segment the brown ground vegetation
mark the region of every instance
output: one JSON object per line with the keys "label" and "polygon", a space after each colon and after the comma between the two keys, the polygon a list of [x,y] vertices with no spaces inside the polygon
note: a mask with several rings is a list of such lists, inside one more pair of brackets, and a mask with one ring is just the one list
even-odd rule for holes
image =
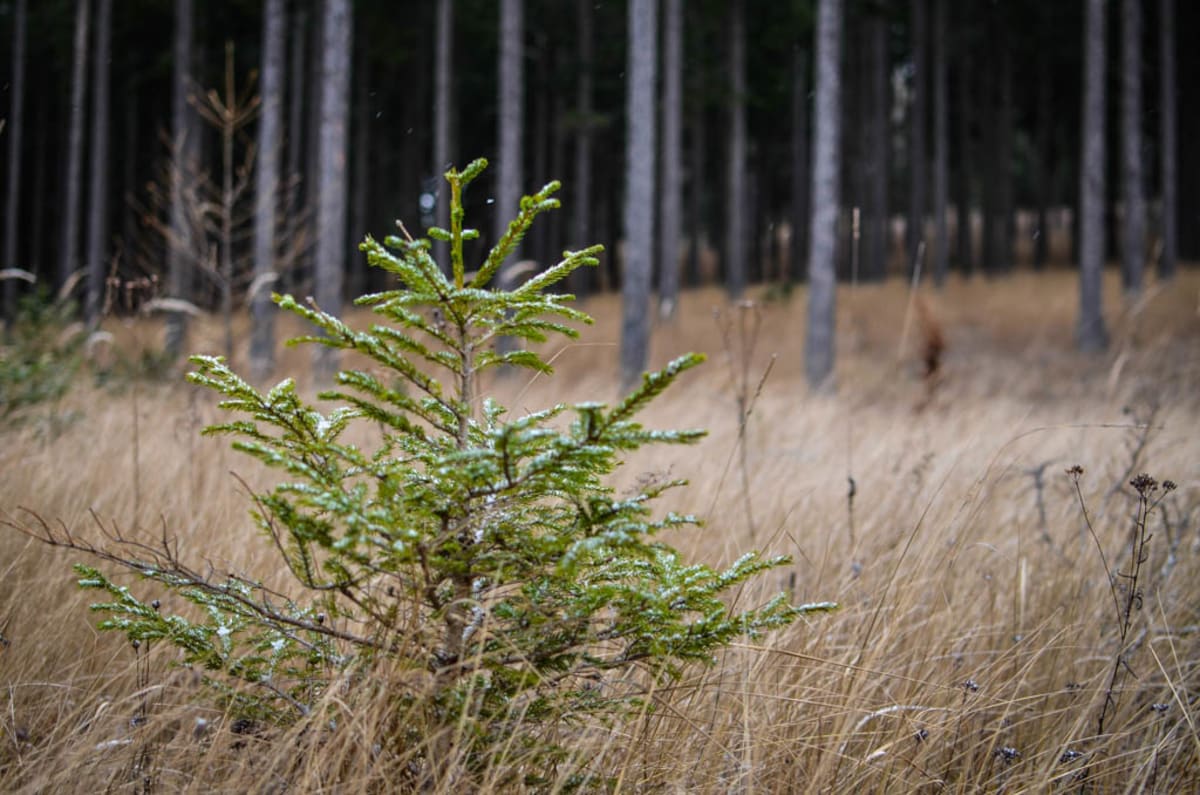
{"label": "brown ground vegetation", "polygon": [[[936,391],[926,384],[929,341],[902,283],[841,289],[836,396],[810,396],[802,385],[803,294],[760,300],[763,324],[747,368],[758,375],[778,356],[743,432],[749,494],[738,476],[739,415],[724,351],[713,309],[726,303],[717,290],[686,293],[672,323],[655,330],[651,366],[693,349],[714,359],[647,410],[646,424],[710,429],[701,446],[635,458],[621,472],[626,481],[664,470],[692,482],[671,499],[705,518],[706,526],[669,539],[693,559],[725,564],[753,545],[795,557],[792,570],[773,573],[762,591],[790,590],[797,601],[837,600],[843,607],[760,641],[737,643],[710,668],[694,667],[675,687],[653,693],[645,713],[614,729],[579,730],[563,775],[585,762],[613,777],[609,788],[628,791],[921,792],[1029,791],[1178,792],[1200,790],[1200,397],[1200,273],[1186,269],[1173,284],[1152,286],[1137,304],[1125,303],[1112,273],[1105,299],[1114,342],[1108,354],[1086,358],[1072,351],[1077,282],[1066,272],[951,284],[921,297],[939,333]],[[389,726],[386,697],[346,698],[337,732],[248,735],[216,710],[192,674],[172,667],[169,649],[139,650],[96,630],[65,555],[3,528],[0,537],[0,789],[19,791],[390,791],[404,774],[377,739]],[[25,508],[81,533],[96,533],[96,518],[129,531],[176,536],[184,555],[274,576],[269,545],[253,536],[247,496],[232,471],[254,484],[266,475],[199,429],[218,417],[212,400],[175,379],[166,384],[82,382],[63,400],[29,409],[0,431],[0,518],[17,519]],[[560,400],[614,399],[619,299],[604,295],[582,305],[598,322],[579,342],[554,353],[557,377],[500,379],[492,391],[515,412]],[[1148,558],[1141,564],[1131,631],[1122,645],[1116,599],[1128,585],[1129,541],[1138,496],[1127,483],[1141,471],[1179,484],[1147,519]],[[160,343],[153,325],[110,322],[121,351]],[[192,348],[219,350],[220,326],[200,323]],[[303,348],[282,354],[280,372],[306,372],[311,352]],[[1067,470],[1077,464],[1086,516]],[[752,543],[745,518],[751,503],[759,530]]]}

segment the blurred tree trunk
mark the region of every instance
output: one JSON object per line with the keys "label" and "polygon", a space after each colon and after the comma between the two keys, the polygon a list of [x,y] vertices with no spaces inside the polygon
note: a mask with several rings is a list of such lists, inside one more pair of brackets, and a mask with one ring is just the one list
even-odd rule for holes
{"label": "blurred tree trunk", "polygon": [[1141,59],[1141,39],[1142,25],[1141,0],[1123,0],[1121,37],[1122,57],[1121,84],[1122,192],[1123,203],[1122,244],[1122,269],[1124,285],[1127,293],[1137,296],[1142,289],[1145,259],[1146,221],[1146,205],[1141,125],[1142,103]]}
{"label": "blurred tree trunk", "polygon": [[1160,170],[1162,213],[1161,227],[1162,247],[1158,268],[1159,278],[1165,280],[1174,278],[1178,256],[1178,179],[1177,156],[1177,93],[1175,35],[1175,0],[1160,0],[1159,33],[1161,119],[1160,124]]}
{"label": "blurred tree trunk", "polygon": [[841,81],[839,70],[842,30],[842,0],[818,0],[816,33],[816,79],[815,124],[812,159],[813,180],[812,191],[812,211],[808,262],[809,282],[809,299],[805,348],[805,372],[810,388],[817,389],[831,385],[834,361],[834,333],[835,329],[837,224],[839,211]]}
{"label": "blurred tree trunk", "polygon": [[1077,344],[1082,351],[1099,351],[1107,348],[1108,338],[1102,312],[1102,282],[1105,247],[1104,210],[1105,200],[1105,34],[1105,0],[1087,0],[1085,21],[1082,126],[1082,158],[1080,170],[1080,311],[1077,332]]}
{"label": "blurred tree trunk", "polygon": [[[500,32],[498,74],[498,132],[496,194],[493,243],[499,240],[517,214],[523,179],[524,96],[523,53],[524,30],[523,0],[500,0]],[[519,259],[519,252],[514,255],[514,259]]]}
{"label": "blurred tree trunk", "polygon": [[945,284],[949,267],[949,243],[947,209],[948,205],[948,162],[949,158],[948,115],[946,0],[934,0],[933,44],[934,142],[933,198],[933,210],[935,229],[933,279],[936,286],[940,288]]}
{"label": "blurred tree trunk", "polygon": [[[33,161],[34,165],[32,206],[33,216],[27,246],[31,269],[40,279],[47,278],[53,284],[53,279],[46,264],[47,237],[44,233],[49,215],[45,210],[49,184],[54,178],[47,173],[48,152],[53,146],[53,136],[50,130],[49,102],[35,102],[36,110],[33,126],[33,138],[34,144]],[[42,70],[34,70],[30,76],[35,82],[31,96],[37,96],[51,80]]]}
{"label": "blurred tree trunk", "polygon": [[660,267],[659,300],[659,315],[668,320],[673,314],[678,300],[682,206],[682,118],[683,22],[682,0],[665,0],[664,10],[662,105],[662,160],[661,164],[659,261]]}
{"label": "blurred tree trunk", "polygon": [[124,109],[123,130],[119,138],[122,152],[118,159],[121,164],[121,186],[118,194],[121,198],[121,222],[120,243],[122,255],[126,256],[139,234],[140,217],[132,197],[136,196],[140,189],[138,178],[138,170],[142,131],[139,122],[139,79],[135,76],[129,76],[126,80],[123,89]]}
{"label": "blurred tree trunk", "polygon": [[868,281],[884,280],[887,276],[888,254],[888,135],[890,122],[889,111],[889,60],[887,46],[887,27],[886,6],[876,6],[864,21],[866,34],[864,45],[866,70],[864,89],[866,113],[861,121],[865,134],[865,149],[863,156],[866,168],[863,204],[860,256],[860,277]]}
{"label": "blurred tree trunk", "polygon": [[997,236],[994,261],[1001,272],[1010,273],[1014,264],[1015,207],[1014,200],[1014,177],[1012,164],[1014,131],[1013,62],[1013,51],[1006,27],[1002,27],[999,110],[999,119],[996,142],[997,146],[993,156],[997,170],[996,192],[997,196],[996,207],[997,216],[994,229]]}
{"label": "blurred tree trunk", "polygon": [[652,263],[654,255],[654,223],[656,116],[655,111],[657,48],[657,0],[630,0],[628,9],[627,56],[627,145],[623,228],[624,244],[622,283],[622,329],[620,355],[620,374],[623,391],[632,388],[646,367],[649,343],[649,305]]}
{"label": "blurred tree trunk", "polygon": [[917,258],[924,235],[924,223],[927,199],[926,123],[928,96],[928,39],[927,0],[911,0],[911,43],[913,68],[912,83],[912,100],[909,119],[909,163],[910,171],[909,210],[906,237],[909,266],[914,268],[919,266]]}
{"label": "blurred tree trunk", "polygon": [[[843,200],[850,212],[849,217],[850,222],[844,229],[839,224],[839,245],[846,253],[846,271],[837,275],[856,283],[864,272],[862,218],[867,215],[869,200],[869,175],[872,170],[869,121],[872,117],[871,100],[868,6],[851,1],[850,11],[846,16],[843,33],[846,41],[843,78],[845,86],[842,131],[842,150],[846,166],[842,184]],[[860,7],[865,13],[855,13]]]}
{"label": "blurred tree trunk", "polygon": [[59,285],[65,285],[78,266],[80,195],[82,179],[84,122],[89,21],[89,0],[76,0],[75,28],[71,80],[70,115],[68,130],[64,190],[59,271]]}
{"label": "blurred tree trunk", "polygon": [[998,132],[1000,121],[996,66],[992,66],[982,73],[980,91],[983,102],[980,112],[981,133],[980,148],[983,161],[980,167],[982,182],[980,193],[981,215],[981,229],[980,244],[981,266],[983,273],[989,277],[995,275],[998,267],[996,221],[998,214],[998,189],[1000,178],[999,164],[996,159]]}
{"label": "blurred tree trunk", "polygon": [[[322,34],[322,72],[320,86],[320,124],[319,131],[317,233],[314,294],[321,309],[332,314],[340,312],[346,259],[347,177],[346,171],[353,20],[350,0],[325,0],[323,7]],[[315,360],[316,375],[321,381],[328,381],[339,366],[335,350],[318,345]]]}
{"label": "blurred tree trunk", "polygon": [[251,366],[255,379],[262,380],[271,373],[274,363],[274,306],[270,296],[277,280],[276,265],[276,220],[279,203],[280,159],[282,145],[284,48],[286,25],[285,0],[266,0],[263,12],[263,33],[261,77],[261,105],[259,122],[256,166],[254,240],[254,278],[250,298],[252,326],[250,349]]}
{"label": "blurred tree trunk", "polygon": [[803,266],[807,252],[809,221],[809,200],[810,178],[809,171],[808,52],[796,45],[793,50],[791,97],[791,123],[790,146],[791,172],[791,230],[788,269],[784,276],[784,283],[792,283],[804,278]]}
{"label": "blurred tree trunk", "polygon": [[[166,293],[169,298],[187,300],[191,299],[190,230],[185,201],[185,188],[190,179],[192,164],[187,162],[187,156],[195,142],[194,112],[190,105],[193,15],[193,0],[176,0],[173,50],[170,187],[169,232],[168,236]],[[169,357],[176,360],[181,353],[187,330],[187,315],[182,312],[168,312],[166,319],[166,350]]]}
{"label": "blurred tree trunk", "polygon": [[346,291],[353,299],[368,291],[367,283],[370,276],[365,256],[361,255],[357,247],[367,236],[369,162],[372,156],[370,129],[370,95],[369,88],[372,84],[367,53],[369,37],[361,27],[352,34],[357,41],[352,70],[354,77],[352,110],[353,116],[352,126],[353,146],[349,149],[352,160],[352,172],[350,180],[350,237],[348,251],[348,265],[346,275]]}
{"label": "blurred tree trunk", "polygon": [[956,184],[956,199],[958,222],[957,249],[959,270],[965,278],[973,274],[975,266],[972,220],[972,199],[971,180],[974,163],[973,157],[971,85],[972,65],[969,48],[964,45],[957,71],[957,84],[959,101],[957,135],[959,142],[959,159]]}
{"label": "blurred tree trunk", "polygon": [[[548,134],[548,164],[544,173],[546,179],[554,178],[559,179],[567,175],[567,159],[568,125],[564,122],[571,104],[565,82],[547,78],[547,95],[549,104],[547,130]],[[566,247],[570,218],[560,213],[552,213],[542,225],[545,234],[543,240],[546,250],[544,262],[547,267],[557,262]],[[569,47],[555,35],[550,35],[550,63],[551,75],[557,75],[569,69],[570,55]],[[565,24],[565,20],[551,29],[558,30]]]}
{"label": "blurred tree trunk", "polygon": [[318,0],[311,4],[313,15],[309,28],[307,48],[309,52],[305,82],[308,87],[308,93],[306,146],[304,168],[304,201],[312,215],[314,240],[302,258],[297,284],[310,296],[315,288],[319,242],[320,184],[321,176],[320,133],[323,109],[322,102],[324,60],[323,56],[325,13],[321,5],[327,0]]}
{"label": "blurred tree trunk", "polygon": [[[518,212],[523,180],[524,96],[524,0],[500,0],[498,67],[497,155],[496,200],[494,208],[493,244],[499,241]],[[514,350],[516,343],[514,338],[502,336],[497,339],[496,346],[497,352],[502,354]],[[512,271],[503,267],[497,276],[502,287],[512,288]],[[509,266],[521,259],[522,251],[519,245],[510,256]]]}
{"label": "blurred tree trunk", "polygon": [[[414,219],[409,230],[415,234],[423,233],[426,226],[434,220],[431,212],[422,212],[420,205],[420,194],[423,182],[428,176],[429,155],[432,145],[429,110],[432,106],[432,82],[428,79],[415,79],[406,92],[408,100],[400,104],[399,120],[404,145],[390,148],[396,149],[399,165],[394,172],[399,194],[393,210],[397,218]],[[433,64],[435,42],[429,35],[417,36],[407,57],[415,64]],[[429,11],[434,8],[432,4],[423,4]]]}
{"label": "blurred tree trunk", "polygon": [[[288,187],[285,205],[290,214],[307,214],[312,208],[301,201],[301,197],[306,195],[305,155],[306,151],[305,116],[305,99],[308,82],[305,78],[308,14],[307,3],[297,3],[291,20],[288,88],[289,92],[286,167],[284,178]],[[280,292],[295,292],[300,275],[301,265],[304,258],[300,255],[281,275]]]}
{"label": "blurred tree trunk", "polygon": [[90,325],[98,324],[105,288],[107,242],[109,235],[108,200],[110,176],[108,147],[110,115],[110,64],[112,17],[112,0],[97,0],[92,74],[93,93],[87,239],[86,250],[88,274],[86,316]]}
{"label": "blurred tree trunk", "polygon": [[[453,33],[454,27],[453,0],[437,0],[435,31],[435,48],[433,103],[433,139],[431,176],[433,180],[436,205],[434,216],[436,226],[445,229],[449,229],[449,191],[443,175],[453,165],[451,153],[451,116],[453,108]],[[451,267],[448,254],[448,245],[443,241],[435,241],[433,247],[434,258],[448,273]]]}
{"label": "blurred tree trunk", "polygon": [[[0,263],[0,270],[23,267],[18,257],[18,248],[20,209],[19,205],[22,158],[23,117],[27,0],[17,0],[14,14],[12,48],[12,73],[9,93],[10,97],[9,115],[5,128],[8,138],[8,168],[6,190],[3,259]],[[0,316],[10,319],[15,316],[17,283],[15,279],[4,280],[3,310]]]}
{"label": "blurred tree trunk", "polygon": [[[592,139],[594,46],[593,37],[593,0],[576,0],[578,75],[576,85],[574,155],[572,203],[572,223],[571,244],[574,249],[588,246],[594,231],[591,227]],[[582,298],[590,292],[596,280],[592,268],[579,268],[568,277],[568,289]]]}
{"label": "blurred tree trunk", "polygon": [[[548,31],[555,28],[552,9],[547,9],[542,18],[543,24],[534,26],[529,33],[534,57],[528,88],[532,88],[531,129],[528,133],[532,141],[532,149],[530,153],[531,183],[544,184],[550,178],[551,140],[551,126],[557,123],[553,110],[551,78],[556,72],[554,57],[554,45]],[[558,260],[550,260],[559,252],[552,252],[549,246],[550,230],[557,220],[557,213],[550,213],[531,228],[525,239],[525,258],[535,261],[540,269]]]}
{"label": "blurred tree trunk", "polygon": [[[214,92],[208,92],[209,105],[216,105],[221,112],[216,118],[221,140],[221,199],[219,211],[220,230],[219,259],[221,311],[224,323],[226,359],[232,359],[234,350],[233,317],[234,247],[233,232],[235,220],[235,174],[234,153],[238,124],[236,116],[239,110],[235,81],[235,46],[233,40],[227,40],[225,46],[225,98],[223,103],[213,100]],[[208,119],[207,113],[201,116]]]}
{"label": "blurred tree trunk", "polygon": [[689,183],[688,198],[689,236],[690,240],[688,257],[687,280],[691,286],[697,286],[704,278],[702,259],[704,250],[708,244],[705,201],[708,185],[706,166],[707,144],[704,92],[705,77],[698,68],[689,75],[690,96],[694,97],[688,114],[689,136]]}
{"label": "blurred tree trunk", "polygon": [[983,193],[983,266],[985,273],[993,276],[1009,271],[1012,265],[1012,137],[1013,115],[1012,80],[1012,51],[999,18],[1002,9],[994,9],[990,19],[996,33],[999,64],[988,70],[985,75],[986,97],[984,144],[987,160],[984,170],[985,178]]}
{"label": "blurred tree trunk", "polygon": [[727,288],[731,298],[739,299],[744,291],[746,280],[746,168],[747,137],[746,132],[746,109],[745,0],[732,0],[728,35],[729,49],[730,96],[726,191],[725,230],[725,269]]}
{"label": "blurred tree trunk", "polygon": [[1047,50],[1039,49],[1037,72],[1037,91],[1035,146],[1034,181],[1037,205],[1037,215],[1034,239],[1033,266],[1035,270],[1044,269],[1048,259],[1049,234],[1048,211],[1053,198],[1053,183],[1050,146],[1052,139],[1053,120],[1052,115],[1051,76]]}

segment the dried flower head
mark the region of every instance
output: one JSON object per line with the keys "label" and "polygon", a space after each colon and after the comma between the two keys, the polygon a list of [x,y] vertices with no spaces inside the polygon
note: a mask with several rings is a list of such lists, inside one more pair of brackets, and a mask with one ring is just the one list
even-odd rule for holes
{"label": "dried flower head", "polygon": [[1141,473],[1130,481],[1130,485],[1137,491],[1140,496],[1144,498],[1158,489],[1158,482],[1151,476],[1145,473]]}
{"label": "dried flower head", "polygon": [[1075,464],[1065,470],[1066,474],[1076,479],[1077,479],[1084,474],[1084,470],[1082,466],[1078,464]]}
{"label": "dried flower head", "polygon": [[1008,746],[1001,746],[995,750],[995,755],[1001,757],[1004,761],[1009,762],[1015,761],[1021,758],[1021,754],[1016,748]]}

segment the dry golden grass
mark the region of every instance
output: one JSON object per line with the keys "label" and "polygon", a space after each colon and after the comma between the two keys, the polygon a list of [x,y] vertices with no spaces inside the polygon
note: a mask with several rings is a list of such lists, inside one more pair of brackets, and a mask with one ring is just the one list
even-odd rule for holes
{"label": "dry golden grass", "polygon": [[[1132,308],[1123,305],[1114,279],[1106,296],[1114,345],[1106,356],[1082,357],[1072,351],[1076,281],[1067,272],[952,284],[923,298],[946,343],[935,379],[921,377],[924,328],[902,283],[841,290],[837,397],[809,395],[801,379],[805,294],[738,309],[713,290],[686,294],[674,322],[655,330],[652,366],[690,349],[707,352],[712,360],[648,410],[648,424],[711,429],[701,446],[638,457],[624,468],[622,479],[667,469],[693,483],[672,499],[705,517],[707,526],[671,538],[691,558],[723,564],[750,547],[791,554],[796,561],[741,601],[789,588],[797,601],[835,599],[843,607],[759,642],[742,644],[648,700],[655,709],[613,730],[579,731],[563,775],[585,763],[614,777],[607,786],[625,791],[930,792],[1020,791],[1179,792],[1200,790],[1200,370],[1200,274],[1191,269]],[[97,633],[64,555],[3,527],[0,537],[0,789],[22,791],[389,791],[403,778],[405,759],[375,745],[390,722],[384,686],[345,697],[337,732],[239,736],[165,648],[138,657],[121,639]],[[265,473],[198,430],[218,416],[211,399],[186,385],[81,386],[58,404],[36,407],[0,433],[0,518],[21,520],[23,508],[95,538],[97,520],[133,532],[173,535],[189,559],[275,576],[270,550],[251,531],[248,500],[231,470],[255,484]],[[579,342],[554,352],[557,378],[500,380],[493,392],[516,411],[560,400],[613,399],[619,305],[614,296],[586,302],[598,325]],[[1110,580],[1065,469],[1079,463],[1088,513],[1110,568],[1127,569],[1133,498],[1124,483],[1140,470],[1181,484],[1150,519],[1150,555],[1140,571],[1141,607],[1102,736],[1096,730],[1120,642]],[[746,424],[744,458],[738,451],[737,379],[752,393],[774,354],[779,355]],[[123,350],[157,343],[151,326],[112,326]],[[196,329],[194,347],[216,351],[216,325]],[[309,352],[285,353],[283,371],[304,371]],[[474,787],[508,790],[499,769]]]}

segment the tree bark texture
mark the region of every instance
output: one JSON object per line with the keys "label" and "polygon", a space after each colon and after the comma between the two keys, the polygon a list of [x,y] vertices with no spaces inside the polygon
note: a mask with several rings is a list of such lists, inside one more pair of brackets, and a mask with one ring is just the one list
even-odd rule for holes
{"label": "tree bark texture", "polygon": [[[433,106],[433,140],[431,176],[434,182],[436,199],[435,222],[439,228],[449,229],[449,187],[442,176],[452,167],[451,142],[452,109],[454,105],[453,81],[454,29],[453,0],[437,0],[435,31]],[[435,241],[433,248],[434,259],[448,272],[451,266],[448,254],[448,245],[443,241]]]}
{"label": "tree bark texture", "polygon": [[747,192],[746,179],[746,74],[745,9],[744,0],[732,0],[730,11],[729,46],[730,94],[725,223],[726,234],[725,249],[725,270],[728,293],[732,299],[740,299],[745,287],[747,270],[746,255]]}
{"label": "tree bark texture", "polygon": [[625,183],[623,272],[622,277],[622,327],[620,357],[621,382],[624,390],[630,388],[646,368],[649,342],[649,298],[654,250],[653,225],[655,190],[655,172],[656,117],[655,108],[657,45],[657,0],[630,0],[628,9],[627,122],[627,145]]}
{"label": "tree bark texture", "polygon": [[[523,0],[500,0],[500,34],[498,68],[498,138],[494,241],[498,241],[517,214],[523,179],[524,90],[523,47],[524,33]],[[519,259],[519,253],[513,257]]]}
{"label": "tree bark texture", "polygon": [[261,78],[261,106],[259,122],[255,184],[254,235],[254,289],[250,297],[252,326],[250,358],[253,374],[260,380],[269,375],[274,365],[274,327],[275,307],[270,297],[278,278],[276,270],[276,223],[279,200],[280,164],[283,136],[284,57],[286,22],[285,0],[266,0],[263,12],[263,36]]}
{"label": "tree bark texture", "polygon": [[813,177],[812,198],[813,205],[809,250],[809,296],[805,353],[805,374],[810,387],[816,389],[831,386],[834,365],[837,225],[839,210],[841,83],[839,71],[843,13],[841,0],[819,0],[816,33],[816,83],[815,124],[812,160]]}
{"label": "tree bark texture", "polygon": [[112,0],[98,0],[95,24],[95,42],[92,72],[93,93],[87,237],[86,249],[88,276],[87,284],[86,313],[89,324],[95,325],[99,320],[105,289],[107,242],[109,236],[108,211],[109,179],[109,156],[108,149],[109,131],[110,63],[112,16]]}
{"label": "tree bark texture", "polygon": [[[315,280],[316,301],[323,311],[340,313],[346,259],[347,179],[347,145],[349,118],[350,77],[352,58],[352,8],[350,0],[325,0],[323,21],[318,170],[318,199]],[[315,364],[318,378],[328,380],[337,369],[338,359],[333,349],[318,345]]]}
{"label": "tree bark texture", "polygon": [[[187,300],[191,298],[191,270],[189,258],[190,225],[187,215],[185,192],[191,173],[191,164],[187,162],[188,154],[195,142],[190,140],[196,132],[192,119],[194,112],[187,101],[191,86],[193,0],[176,0],[173,50],[171,142],[169,231],[167,245],[167,268],[166,291],[169,298]],[[187,331],[187,315],[182,312],[169,312],[166,317],[166,352],[174,360],[181,354]]]}

